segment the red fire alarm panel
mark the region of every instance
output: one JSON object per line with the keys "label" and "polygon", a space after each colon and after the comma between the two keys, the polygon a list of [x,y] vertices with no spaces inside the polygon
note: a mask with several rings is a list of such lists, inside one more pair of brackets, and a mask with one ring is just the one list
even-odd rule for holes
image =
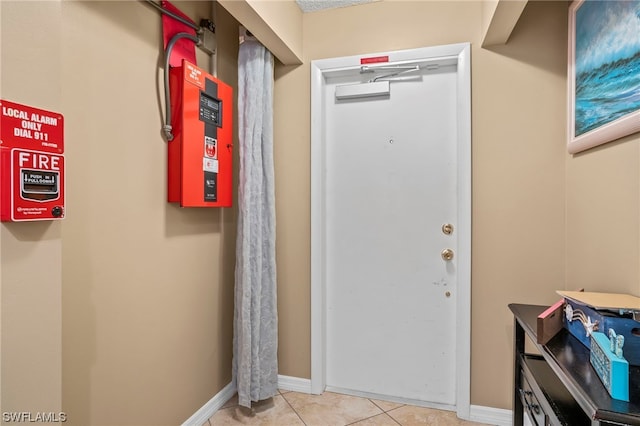
{"label": "red fire alarm panel", "polygon": [[28,221],[62,219],[65,214],[65,195],[63,129],[63,118],[61,114],[3,100],[0,100],[1,111],[0,122],[0,221]]}
{"label": "red fire alarm panel", "polygon": [[181,66],[170,69],[170,91],[172,114],[172,129],[174,137],[168,144],[168,202],[179,202],[181,207],[230,207],[232,203],[232,88],[190,62],[183,60]]}

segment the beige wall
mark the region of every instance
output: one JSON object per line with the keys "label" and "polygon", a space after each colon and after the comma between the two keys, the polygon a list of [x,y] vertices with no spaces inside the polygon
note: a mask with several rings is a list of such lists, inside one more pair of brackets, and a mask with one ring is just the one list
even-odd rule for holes
{"label": "beige wall", "polygon": [[[64,113],[65,119],[65,150],[67,169],[67,217],[60,223],[2,225],[2,367],[3,409],[39,411],[49,409],[37,394],[51,392],[68,416],[68,425],[153,425],[182,423],[230,382],[235,242],[235,209],[183,209],[166,203],[166,145],[161,136],[161,38],[160,14],[143,2],[22,2],[18,4],[4,1],[2,5],[2,97]],[[218,77],[236,87],[238,38],[237,22],[222,9],[217,11]],[[211,2],[173,2],[196,20],[211,16]],[[10,346],[16,335],[35,339],[20,346]],[[198,54],[199,65],[208,68],[208,55]],[[15,387],[16,377],[33,382]],[[5,401],[21,400],[22,404],[8,406]],[[28,372],[24,366],[39,366]]]}
{"label": "beige wall", "polygon": [[[180,424],[230,381],[235,233],[235,210],[182,210],[165,202],[165,143],[160,139],[160,16],[142,2],[1,2],[2,52],[1,97],[65,114],[68,214],[63,222],[0,226],[1,410],[66,411],[71,425]],[[275,127],[280,374],[310,378],[310,99],[309,64],[315,59],[461,42],[472,42],[473,221],[472,308],[472,405],[511,408],[512,319],[506,305],[512,302],[549,304],[557,299],[556,288],[640,293],[640,193],[638,135],[570,157],[565,150],[566,34],[567,2],[530,2],[506,46],[480,49],[483,13],[480,2],[408,2],[387,0],[359,6],[303,15],[303,66],[276,66]],[[236,87],[237,24],[224,9],[217,8],[218,76]],[[209,2],[176,2],[193,18],[209,17]]]}
{"label": "beige wall", "polygon": [[285,64],[300,64],[302,55],[302,12],[294,0],[265,1],[261,0],[218,0],[219,4],[235,17],[252,35],[263,43],[275,57]]}
{"label": "beige wall", "polygon": [[618,292],[640,295],[640,153],[639,148],[640,134],[635,134],[567,158],[567,268],[566,275],[567,289],[584,288],[591,291]]}
{"label": "beige wall", "polygon": [[484,51],[477,63],[481,75],[473,81],[474,89],[473,224],[472,265],[472,404],[504,408],[511,408],[511,375],[513,335],[511,313],[505,307],[511,302],[550,304],[558,299],[555,290],[564,288],[565,258],[565,192],[566,52],[567,5],[563,2],[531,2],[525,9],[507,45]]}
{"label": "beige wall", "polygon": [[306,14],[303,18],[303,40],[304,64],[299,67],[278,67],[276,73],[275,118],[280,336],[280,369],[282,374],[310,378],[310,208],[309,204],[310,172],[310,61],[316,59],[462,42],[472,42],[473,222],[472,247],[472,404],[502,408],[511,408],[512,318],[506,304],[513,302],[548,304],[556,300],[555,290],[564,288],[565,260],[565,145],[566,35],[567,7],[565,2],[534,2],[528,5],[508,44],[491,50],[480,48],[482,32],[482,6],[480,2],[422,2],[384,1],[359,6]]}
{"label": "beige wall", "polygon": [[[1,360],[0,377],[1,385],[0,412],[20,411],[58,413],[62,408],[62,393],[61,292],[62,280],[61,263],[62,247],[60,222],[4,223],[0,226],[0,252],[2,256],[0,264],[0,312]],[[0,3],[1,15],[1,30],[0,61],[2,72],[0,84],[0,98],[58,112],[62,111],[60,58],[61,24],[61,6],[59,2],[34,3],[4,2]]]}

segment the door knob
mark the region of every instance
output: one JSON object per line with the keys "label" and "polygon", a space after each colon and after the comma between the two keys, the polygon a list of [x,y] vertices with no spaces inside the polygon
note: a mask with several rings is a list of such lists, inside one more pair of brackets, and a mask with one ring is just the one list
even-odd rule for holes
{"label": "door knob", "polygon": [[452,260],[454,256],[454,254],[453,250],[449,249],[444,249],[441,253],[443,260],[448,261]]}
{"label": "door knob", "polygon": [[442,226],[442,232],[446,235],[451,235],[453,232],[454,228],[452,224],[448,223],[447,223],[443,225]]}

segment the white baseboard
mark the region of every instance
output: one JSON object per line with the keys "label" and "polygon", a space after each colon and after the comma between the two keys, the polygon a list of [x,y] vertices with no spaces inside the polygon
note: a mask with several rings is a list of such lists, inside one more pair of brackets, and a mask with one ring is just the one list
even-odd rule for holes
{"label": "white baseboard", "polygon": [[181,425],[184,426],[200,426],[207,422],[208,419],[214,414],[230,399],[231,399],[236,392],[236,386],[232,383],[230,383],[226,386]]}
{"label": "white baseboard", "polygon": [[307,379],[299,378],[290,376],[278,375],[278,388],[284,390],[293,391],[303,393],[311,394],[311,380]]}
{"label": "white baseboard", "polygon": [[413,399],[382,394],[358,391],[345,388],[331,386],[327,386],[325,390],[332,392],[364,398],[374,399],[421,407],[430,408],[448,411],[456,411],[456,407],[449,404],[444,404],[434,403]]}
{"label": "white baseboard", "polygon": [[[187,420],[181,426],[201,426],[223,406],[236,392],[236,388],[233,383],[229,383]],[[468,420],[491,425],[502,426],[512,426],[512,411],[503,409],[473,405],[470,405],[470,417]],[[278,389],[311,394],[311,380],[288,376],[278,375]],[[530,424],[528,417],[524,415],[525,425]]]}
{"label": "white baseboard", "polygon": [[471,405],[470,408],[470,420],[476,422],[499,426],[512,426],[512,417],[513,415],[511,410],[501,409],[483,406]]}
{"label": "white baseboard", "polygon": [[[469,420],[496,426],[512,426],[512,411],[510,410],[473,405],[470,405],[470,416]],[[311,380],[288,376],[278,375],[278,387],[279,389],[311,394]],[[428,406],[432,408],[449,409],[455,411],[455,408],[447,407],[436,407],[431,404],[426,404],[419,401],[390,398],[398,402],[421,406]],[[329,391],[334,390],[342,393],[353,394],[342,389],[335,389],[327,388]],[[530,426],[528,417],[524,416],[525,426]],[[359,394],[355,396],[368,397],[374,397],[373,395]],[[389,399],[388,397],[382,399]]]}
{"label": "white baseboard", "polygon": [[[221,408],[237,391],[236,386],[230,383],[219,392],[181,425],[184,426],[201,426]],[[311,381],[308,379],[304,379],[288,376],[278,375],[278,388],[280,389],[304,393],[311,393]]]}

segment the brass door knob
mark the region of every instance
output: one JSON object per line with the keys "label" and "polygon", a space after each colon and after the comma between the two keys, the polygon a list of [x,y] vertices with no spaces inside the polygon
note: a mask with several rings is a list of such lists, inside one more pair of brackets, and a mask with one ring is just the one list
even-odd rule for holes
{"label": "brass door knob", "polygon": [[441,253],[443,260],[448,261],[452,260],[454,256],[454,254],[453,250],[449,249],[444,249]]}
{"label": "brass door knob", "polygon": [[454,228],[452,224],[448,223],[447,223],[443,225],[442,226],[442,232],[446,235],[451,235],[453,232]]}

